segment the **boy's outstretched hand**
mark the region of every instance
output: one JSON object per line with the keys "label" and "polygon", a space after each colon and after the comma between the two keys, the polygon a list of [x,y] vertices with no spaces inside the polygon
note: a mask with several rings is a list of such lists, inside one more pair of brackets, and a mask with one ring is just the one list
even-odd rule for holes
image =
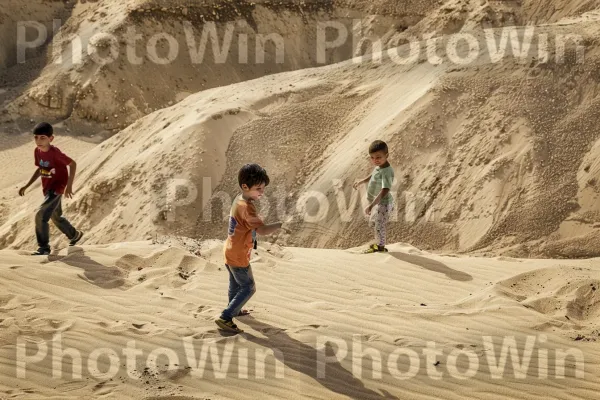
{"label": "boy's outstretched hand", "polygon": [[64,196],[68,198],[71,199],[74,193],[72,187],[68,186],[65,190]]}
{"label": "boy's outstretched hand", "polygon": [[357,190],[359,185],[363,183],[363,180],[356,180],[353,184],[353,189]]}
{"label": "boy's outstretched hand", "polygon": [[20,197],[24,196],[26,191],[27,187],[23,187],[19,189],[19,196],[22,196]]}

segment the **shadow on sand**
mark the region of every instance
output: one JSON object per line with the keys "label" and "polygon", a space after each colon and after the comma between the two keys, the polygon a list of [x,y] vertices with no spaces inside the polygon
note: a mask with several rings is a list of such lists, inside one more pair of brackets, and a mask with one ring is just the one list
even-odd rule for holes
{"label": "shadow on sand", "polygon": [[413,255],[400,252],[390,252],[389,255],[397,259],[423,268],[433,272],[445,274],[448,278],[459,281],[470,281],[474,279],[471,275],[461,271],[455,270],[440,262],[432,259],[416,255]]}

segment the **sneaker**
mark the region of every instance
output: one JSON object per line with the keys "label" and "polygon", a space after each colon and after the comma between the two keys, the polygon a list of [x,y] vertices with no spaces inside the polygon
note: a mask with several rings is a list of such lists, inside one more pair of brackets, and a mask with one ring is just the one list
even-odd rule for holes
{"label": "sneaker", "polygon": [[386,246],[381,246],[376,244],[372,244],[368,249],[363,252],[364,254],[368,254],[380,252],[385,252],[389,251],[384,247]]}
{"label": "sneaker", "polygon": [[83,232],[78,230],[77,229],[76,234],[70,241],[69,246],[75,246],[81,239],[83,235]]}
{"label": "sneaker", "polygon": [[242,329],[238,328],[236,324],[231,320],[225,320],[221,318],[217,318],[215,322],[219,328],[226,331],[236,333],[242,333],[243,331]]}
{"label": "sneaker", "polygon": [[39,248],[37,251],[32,253],[31,255],[38,256],[44,256],[49,255],[51,254],[51,250],[48,248]]}

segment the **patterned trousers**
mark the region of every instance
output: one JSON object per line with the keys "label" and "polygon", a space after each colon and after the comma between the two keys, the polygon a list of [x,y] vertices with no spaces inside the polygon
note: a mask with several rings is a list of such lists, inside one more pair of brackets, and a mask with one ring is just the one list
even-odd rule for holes
{"label": "patterned trousers", "polygon": [[386,226],[390,216],[393,209],[393,204],[383,205],[379,204],[374,207],[371,213],[370,224],[374,228],[375,236],[376,241],[379,246],[385,246],[386,242]]}

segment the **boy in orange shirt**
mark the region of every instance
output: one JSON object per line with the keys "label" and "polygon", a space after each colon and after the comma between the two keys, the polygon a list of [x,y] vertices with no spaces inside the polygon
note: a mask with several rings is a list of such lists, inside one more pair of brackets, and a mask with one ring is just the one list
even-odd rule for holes
{"label": "boy in orange shirt", "polygon": [[229,274],[229,303],[227,307],[215,322],[221,329],[237,333],[242,332],[233,321],[233,317],[242,316],[242,308],[256,291],[255,284],[250,263],[250,258],[254,242],[254,232],[263,235],[269,235],[282,228],[282,223],[266,225],[257,214],[254,202],[258,200],[263,196],[265,188],[270,182],[269,178],[265,170],[257,164],[245,164],[238,173],[238,182],[242,192],[233,202],[230,213],[228,235],[224,248],[225,263]]}

